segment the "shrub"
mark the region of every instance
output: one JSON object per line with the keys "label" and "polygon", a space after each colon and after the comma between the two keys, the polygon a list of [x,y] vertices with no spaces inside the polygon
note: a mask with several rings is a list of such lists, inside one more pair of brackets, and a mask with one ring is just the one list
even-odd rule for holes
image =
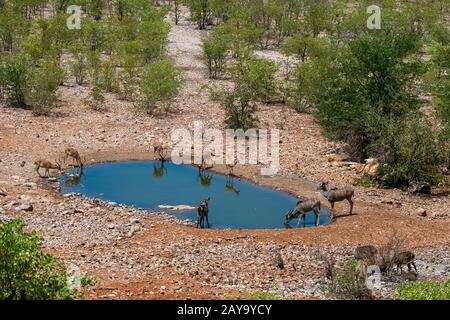
{"label": "shrub", "polygon": [[275,78],[275,75],[278,69],[278,68],[275,62],[260,58],[255,58],[250,60],[248,67],[244,76],[243,81],[248,81],[258,100],[262,102],[269,103],[274,99],[277,93],[277,82]]}
{"label": "shrub", "polygon": [[99,86],[98,85],[94,85],[91,89],[89,96],[84,100],[84,103],[93,110],[98,111],[104,110],[103,109],[104,103],[105,101],[103,89]]}
{"label": "shrub", "polygon": [[24,223],[18,219],[13,221],[0,223],[0,300],[7,299],[53,300],[60,299],[75,299],[75,292],[67,287],[66,269],[63,263],[52,255],[43,253],[40,249],[43,239],[35,233],[24,233]]}
{"label": "shrub", "polygon": [[430,280],[425,281],[419,281],[415,282],[407,281],[403,283],[396,289],[395,298],[397,300],[450,300],[450,280],[441,283]]}
{"label": "shrub", "polygon": [[29,89],[29,84],[32,74],[32,67],[24,55],[17,55],[13,56],[3,56],[0,62],[0,89],[2,100],[14,106],[24,106],[26,103],[26,96]]}
{"label": "shrub", "polygon": [[365,299],[371,299],[371,294],[366,285],[364,276],[357,270],[357,262],[353,257],[346,265],[341,273],[333,278],[331,282],[328,287],[328,293],[333,296],[340,299],[350,299],[354,300]]}
{"label": "shrub", "polygon": [[29,90],[27,103],[32,106],[33,110],[36,114],[43,115],[48,114],[55,104],[57,100],[57,90],[64,76],[64,72],[59,65],[58,60],[52,56],[44,58],[41,66],[35,69],[32,78],[30,92]]}
{"label": "shrub", "polygon": [[225,125],[230,129],[240,129],[247,130],[255,127],[258,121],[255,115],[257,108],[253,100],[254,98],[251,88],[245,84],[240,84],[232,91],[223,93],[222,98],[222,105],[225,111]]}
{"label": "shrub", "polygon": [[376,177],[377,182],[382,186],[387,187],[395,187],[408,188],[411,182],[426,181],[432,183],[437,183],[442,181],[442,177],[440,169],[447,162],[447,154],[449,146],[445,131],[441,129],[433,122],[419,116],[417,116],[412,119],[405,120],[403,123],[391,123],[382,130],[386,132],[373,144],[374,151],[373,154],[377,154],[383,162]]}
{"label": "shrub", "polygon": [[88,62],[86,56],[86,55],[80,47],[77,47],[72,49],[73,61],[71,61],[70,66],[71,72],[74,77],[75,77],[76,84],[81,85],[85,82],[85,78],[87,74],[88,68]]}
{"label": "shrub", "polygon": [[388,32],[380,31],[375,33],[363,34],[351,40],[326,59],[313,59],[300,65],[298,75],[299,97],[303,95],[314,108],[315,117],[325,128],[327,134],[333,138],[344,140],[349,144],[353,154],[357,155],[359,160],[363,158],[378,158],[383,162],[378,179],[381,184],[387,187],[407,187],[414,181],[438,182],[438,170],[445,161],[442,154],[448,149],[448,145],[442,137],[442,130],[430,121],[426,121],[419,110],[420,103],[418,98],[417,83],[424,70],[422,63],[416,59],[420,43],[419,38],[416,34],[393,29]]}
{"label": "shrub", "polygon": [[227,38],[225,33],[221,31],[220,26],[212,32],[212,33],[208,38],[204,40],[203,44],[204,60],[208,68],[210,78],[215,79],[223,75],[226,68],[226,61],[228,53],[229,47],[229,41]]}
{"label": "shrub", "polygon": [[144,67],[140,81],[140,91],[142,95],[140,106],[147,112],[151,114],[155,113],[157,111],[158,103],[168,100],[177,94],[181,83],[181,79],[180,72],[176,69],[175,64],[172,60],[163,59],[147,65]]}

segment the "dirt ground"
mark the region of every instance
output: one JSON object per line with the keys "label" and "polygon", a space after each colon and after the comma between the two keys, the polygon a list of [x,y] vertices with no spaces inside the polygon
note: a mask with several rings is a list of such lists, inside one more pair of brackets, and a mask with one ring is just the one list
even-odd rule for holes
{"label": "dirt ground", "polygon": [[[39,159],[57,160],[66,147],[76,147],[88,162],[153,159],[152,146],[155,141],[170,142],[170,134],[173,128],[193,128],[194,121],[201,120],[210,128],[222,128],[223,112],[218,104],[211,100],[206,86],[221,83],[207,79],[207,71],[201,61],[201,40],[204,34],[184,19],[179,26],[172,25],[167,53],[175,59],[185,78],[183,88],[174,103],[172,113],[160,118],[151,117],[136,111],[132,103],[118,100],[114,95],[107,95],[105,112],[94,111],[83,105],[82,100],[88,93],[89,88],[77,86],[69,79],[60,90],[60,104],[51,117],[35,117],[26,109],[0,108],[0,188],[5,189],[6,195],[0,197],[0,219],[23,217],[30,229],[42,231],[45,239],[44,249],[59,254],[69,264],[74,264],[97,279],[97,284],[84,292],[87,299],[220,299],[255,291],[276,289],[281,295],[297,298],[325,298],[319,284],[323,277],[323,266],[315,254],[318,249],[337,256],[342,260],[351,255],[357,245],[373,244],[380,246],[388,241],[394,230],[404,241],[404,247],[416,251],[419,261],[419,273],[426,277],[450,277],[450,200],[447,190],[435,190],[432,196],[419,196],[396,190],[356,187],[355,215],[346,215],[347,203],[339,203],[336,208],[336,219],[332,224],[315,228],[283,230],[197,230],[189,223],[161,213],[150,213],[74,196],[61,197],[56,183],[37,177],[33,163]],[[295,195],[318,198],[317,182],[327,181],[336,186],[350,185],[357,175],[354,167],[330,165],[326,157],[341,145],[326,139],[319,126],[310,115],[299,114],[281,105],[261,106],[258,114],[261,128],[279,128],[281,132],[281,170],[276,176],[266,177],[259,174],[260,166],[238,166],[234,173],[255,183],[287,191]],[[25,201],[33,204],[33,212],[16,211],[17,206]],[[280,253],[286,268],[279,269],[273,261]],[[418,209],[426,210],[426,216],[418,216]],[[280,53],[274,53],[276,60],[280,60]],[[262,53],[270,59],[272,52]],[[225,172],[224,168],[218,167],[214,170]]]}

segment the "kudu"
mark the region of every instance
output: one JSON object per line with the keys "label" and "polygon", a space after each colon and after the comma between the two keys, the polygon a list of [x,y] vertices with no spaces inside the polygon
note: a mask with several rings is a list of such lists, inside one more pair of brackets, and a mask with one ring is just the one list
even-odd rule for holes
{"label": "kudu", "polygon": [[84,164],[82,160],[81,159],[79,152],[74,148],[66,148],[64,152],[64,163],[66,163],[68,158],[72,158],[76,163],[77,166],[81,168],[85,167],[84,166]]}
{"label": "kudu", "polygon": [[197,210],[198,211],[197,224],[197,228],[204,228],[204,224],[205,220],[206,220],[208,228],[210,228],[209,219],[208,220],[209,210],[209,203],[210,199],[208,196],[208,199],[202,200],[200,203],[200,205]]}
{"label": "kudu", "polygon": [[412,270],[411,265],[413,266],[416,272],[417,272],[417,268],[414,262],[415,260],[415,254],[409,251],[404,251],[406,252],[401,252],[397,254],[393,257],[392,263],[397,266],[397,273],[400,269],[400,273],[403,273],[403,265],[407,265],[409,273]]}
{"label": "kudu", "polygon": [[320,214],[321,204],[319,200],[306,200],[300,199],[297,203],[295,208],[288,212],[285,218],[285,224],[288,225],[290,221],[298,217],[297,227],[300,226],[301,220],[304,219],[304,226],[306,226],[306,213],[311,211],[315,213],[316,219],[316,226],[319,226],[320,218]]}
{"label": "kudu", "polygon": [[155,143],[153,146],[153,150],[155,155],[157,155],[160,161],[166,161],[167,157],[167,149],[163,144],[159,142],[160,143]]}
{"label": "kudu", "polygon": [[51,168],[53,170],[58,170],[61,172],[62,170],[61,165],[57,160],[55,164],[52,163],[52,162],[45,160],[39,160],[34,163],[36,171],[41,178],[43,177],[40,172],[40,168],[45,169],[45,175],[43,176],[49,177],[50,172]]}
{"label": "kudu", "polygon": [[346,200],[349,202],[350,206],[350,210],[349,214],[352,215],[353,213],[353,208],[354,204],[353,199],[355,195],[355,193],[353,189],[349,187],[348,187],[341,189],[332,189],[330,190],[327,183],[323,182],[320,185],[320,190],[323,196],[328,200],[330,204],[332,209],[334,209],[334,206],[336,202],[340,202]]}

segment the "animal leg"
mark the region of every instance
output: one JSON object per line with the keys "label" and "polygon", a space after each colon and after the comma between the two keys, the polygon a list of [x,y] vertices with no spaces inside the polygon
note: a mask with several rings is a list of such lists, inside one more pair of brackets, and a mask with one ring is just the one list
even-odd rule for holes
{"label": "animal leg", "polygon": [[417,273],[417,268],[414,262],[411,262],[411,263]]}
{"label": "animal leg", "polygon": [[398,264],[397,270],[397,272],[399,268],[400,270],[400,274],[404,273],[403,272],[403,269],[401,263],[399,266]]}
{"label": "animal leg", "polygon": [[208,228],[210,228],[209,219],[207,215],[206,218]]}
{"label": "animal leg", "polygon": [[348,200],[349,204],[350,202],[350,213],[348,214],[352,215],[353,213],[353,208],[354,204],[353,200],[349,199]]}
{"label": "animal leg", "polygon": [[334,207],[335,203],[333,202],[331,202],[331,207],[333,211],[334,209]]}
{"label": "animal leg", "polygon": [[319,212],[316,208],[316,210],[314,210],[314,212],[316,216],[316,226],[319,226],[320,222],[320,210]]}

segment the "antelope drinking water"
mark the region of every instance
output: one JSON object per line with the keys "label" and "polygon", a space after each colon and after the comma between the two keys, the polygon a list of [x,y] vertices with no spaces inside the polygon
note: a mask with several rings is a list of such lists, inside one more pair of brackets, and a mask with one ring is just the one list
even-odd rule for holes
{"label": "antelope drinking water", "polygon": [[34,163],[36,171],[40,177],[44,177],[40,174],[40,171],[38,171],[42,168],[45,169],[45,176],[48,177],[49,177],[49,172],[51,169],[56,170],[62,171],[61,165],[57,160],[55,165],[51,162],[46,160],[39,160]]}
{"label": "antelope drinking water", "polygon": [[81,169],[84,165],[81,159],[79,152],[74,148],[66,148],[64,152],[64,162],[65,164],[68,158],[72,158]]}
{"label": "antelope drinking water", "polygon": [[286,217],[285,224],[287,225],[292,220],[298,217],[298,221],[297,226],[300,226],[301,220],[304,219],[304,226],[306,226],[306,212],[313,211],[316,217],[316,226],[318,226],[320,221],[320,214],[321,204],[319,200],[305,200],[301,199],[297,202],[297,206],[293,210],[289,211]]}

